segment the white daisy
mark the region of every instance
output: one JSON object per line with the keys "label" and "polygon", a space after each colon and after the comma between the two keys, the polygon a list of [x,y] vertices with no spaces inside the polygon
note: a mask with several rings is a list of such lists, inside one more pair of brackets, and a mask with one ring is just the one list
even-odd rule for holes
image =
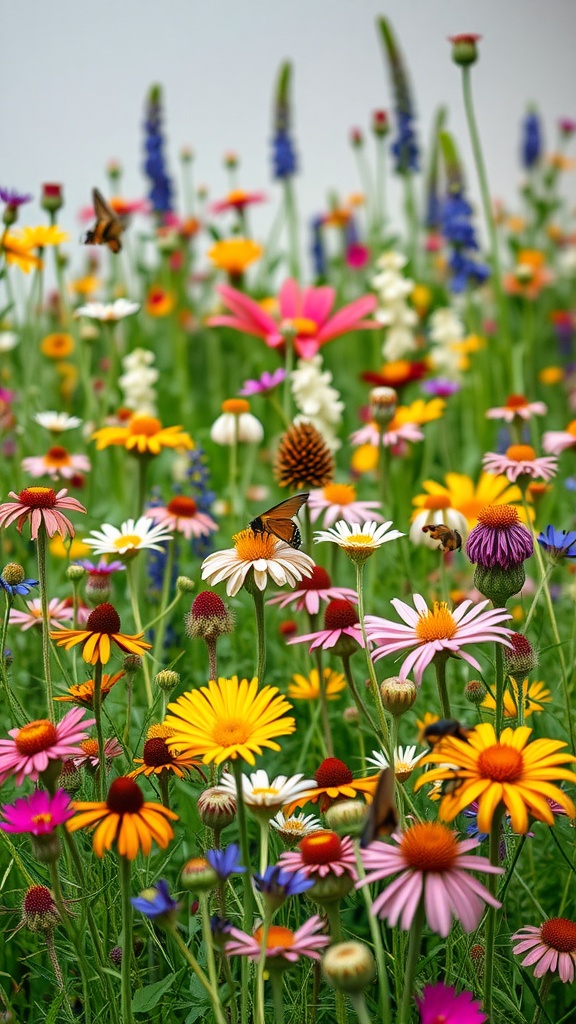
{"label": "white daisy", "polygon": [[33,418],[38,424],[53,434],[59,434],[80,426],[83,421],[79,417],[71,416],[64,412],[59,412],[50,410],[48,411],[36,413]]}
{"label": "white daisy", "polygon": [[353,561],[364,560],[383,544],[404,536],[402,532],[390,529],[393,521],[387,521],[380,524],[373,521],[366,522],[361,525],[357,523],[350,524],[340,519],[331,530],[317,531],[314,535],[314,543],[330,542],[338,544]]}
{"label": "white daisy", "polygon": [[[394,770],[396,779],[403,784],[410,776],[415,766],[424,755],[428,752],[426,749],[416,755],[416,744],[404,747],[400,746],[394,749]],[[381,770],[389,767],[389,763],[384,753],[381,751],[372,750],[372,756],[366,758],[366,763],[371,766]]]}
{"label": "white daisy", "polygon": [[141,308],[139,303],[120,298],[111,303],[91,302],[77,308],[74,312],[75,318],[84,317],[102,322],[116,322],[136,313]]}
{"label": "white daisy", "polygon": [[269,576],[279,586],[288,585],[293,588],[302,578],[311,576],[315,566],[314,561],[304,552],[296,549],[267,533],[256,534],[249,528],[233,536],[234,547],[212,553],[202,562],[201,572],[202,580],[207,580],[212,587],[227,579],[227,596],[234,596],[241,588],[251,570],[257,587],[261,591],[265,590]]}
{"label": "white daisy", "polygon": [[270,824],[276,831],[284,843],[289,846],[293,846],[306,836],[314,832],[322,830],[324,827],[318,818],[311,814],[307,815],[299,814],[294,814],[287,817],[280,811],[271,819]]}
{"label": "white daisy", "polygon": [[[285,805],[303,793],[315,787],[316,783],[314,779],[306,779],[302,773],[289,777],[281,775],[270,781],[266,770],[259,769],[248,776],[242,774],[242,790],[243,802],[256,814],[263,814],[267,817],[271,817]],[[220,792],[236,796],[236,780],[232,774],[224,772],[219,785],[215,788]]]}
{"label": "white daisy", "polygon": [[121,524],[120,528],[104,523],[100,531],[91,531],[90,537],[84,538],[84,542],[97,554],[132,555],[143,549],[163,550],[161,545],[172,539],[172,534],[161,524],[155,525],[151,518],[144,516],[136,520],[130,519]]}

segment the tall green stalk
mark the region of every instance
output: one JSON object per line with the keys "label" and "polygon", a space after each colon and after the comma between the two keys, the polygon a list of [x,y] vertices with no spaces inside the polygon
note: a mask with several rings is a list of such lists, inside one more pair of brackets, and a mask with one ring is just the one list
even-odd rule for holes
{"label": "tall green stalk", "polygon": [[[487,912],[485,928],[485,945],[484,988],[483,1009],[489,1020],[493,1020],[492,1007],[494,963],[496,928],[496,908],[489,906]],[[492,820],[490,835],[490,863],[495,866],[499,866],[500,862],[499,852],[501,833],[501,823],[505,808],[501,802],[495,810]],[[489,890],[492,895],[496,895],[499,875],[495,874],[490,874],[487,881]]]}
{"label": "tall green stalk", "polygon": [[48,601],[46,562],[46,529],[42,522],[38,528],[37,543],[37,557],[42,616],[42,646],[43,666],[46,688],[48,719],[53,724],[55,719],[51,670]]}
{"label": "tall green stalk", "polygon": [[403,980],[403,990],[398,1020],[398,1024],[409,1024],[418,963],[420,955],[422,933],[425,917],[424,899],[422,897],[413,919],[411,927]]}
{"label": "tall green stalk", "polygon": [[122,908],[122,937],[121,944],[122,950],[121,973],[121,1000],[123,1024],[132,1024],[133,1020],[132,1007],[131,972],[133,941],[132,931],[133,911],[131,900],[131,862],[125,857],[119,854],[119,873]]}

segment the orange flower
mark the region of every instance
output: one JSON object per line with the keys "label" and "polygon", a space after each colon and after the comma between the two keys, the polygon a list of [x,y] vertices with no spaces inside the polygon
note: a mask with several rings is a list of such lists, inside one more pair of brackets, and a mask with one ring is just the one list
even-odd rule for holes
{"label": "orange flower", "polygon": [[[53,697],[55,701],[64,702],[70,702],[76,705],[92,709],[93,705],[94,691],[94,679],[89,679],[83,683],[70,685],[68,692],[65,695]],[[123,670],[113,675],[107,674],[102,674],[101,691],[101,700],[103,701],[115,684],[126,674]]]}
{"label": "orange flower", "polygon": [[249,239],[235,237],[217,242],[208,252],[208,256],[217,268],[225,271],[233,276],[240,276],[249,265],[260,258],[263,251],[261,246]]}
{"label": "orange flower", "polygon": [[58,646],[63,646],[67,651],[78,644],[83,643],[82,655],[85,662],[94,665],[98,662],[106,665],[111,657],[111,640],[125,653],[142,655],[153,646],[143,640],[144,633],[129,635],[120,632],[120,616],[110,603],[102,603],[92,611],[86,623],[86,628],[78,630],[61,629],[50,632],[50,638],[54,640]]}
{"label": "orange flower", "polygon": [[331,804],[340,799],[355,799],[360,792],[369,804],[372,800],[378,783],[379,773],[356,780],[346,764],[338,758],[330,757],[325,759],[319,767],[314,776],[317,783],[317,788],[302,793],[284,809],[286,814],[292,814],[295,809],[309,802],[315,803],[321,798],[320,808],[323,813]]}
{"label": "orange flower", "polygon": [[175,835],[169,821],[179,819],[176,814],[159,803],[145,801],[142,793],[137,784],[130,777],[118,777],[111,783],[106,802],[73,802],[74,810],[78,812],[75,817],[66,822],[66,827],[69,832],[98,824],[93,840],[93,850],[99,858],[116,842],[118,853],[132,861],[141,849],[145,855],[151,854],[152,838],[164,850]]}
{"label": "orange flower", "polygon": [[146,301],[145,308],[146,312],[152,317],[159,318],[164,317],[170,314],[174,308],[176,299],[174,293],[166,290],[160,286],[156,285],[149,289]]}
{"label": "orange flower", "polygon": [[179,778],[185,778],[191,769],[195,769],[204,779],[204,776],[199,767],[199,762],[188,754],[182,754],[175,750],[171,751],[168,747],[165,738],[159,737],[150,737],[145,740],[142,758],[134,758],[134,763],[140,766],[127,775],[132,778],[142,774],[148,777],[153,774],[160,775],[164,772],[172,772]]}
{"label": "orange flower", "polygon": [[45,336],[40,343],[40,351],[48,358],[57,360],[66,358],[71,355],[74,350],[74,341],[71,335],[63,332],[57,332]]}

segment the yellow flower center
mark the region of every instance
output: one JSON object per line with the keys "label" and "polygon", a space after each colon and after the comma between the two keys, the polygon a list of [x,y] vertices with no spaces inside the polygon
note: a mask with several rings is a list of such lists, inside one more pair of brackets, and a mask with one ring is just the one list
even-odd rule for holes
{"label": "yellow flower center", "polygon": [[450,497],[443,495],[427,495],[422,506],[422,508],[429,510],[443,510],[451,507]]}
{"label": "yellow flower center", "polygon": [[221,408],[223,413],[231,413],[235,415],[240,415],[250,411],[250,403],[244,399],[238,398],[232,398],[222,402]]}
{"label": "yellow flower center", "polygon": [[490,527],[506,528],[519,523],[519,517],[517,509],[514,506],[506,504],[497,504],[499,505],[487,506],[482,508],[477,517],[480,524]]}
{"label": "yellow flower center", "polygon": [[497,743],[483,750],[478,757],[478,769],[481,776],[499,782],[513,782],[517,780],[523,771],[524,764],[521,752],[508,745]]}
{"label": "yellow flower center", "polygon": [[53,815],[49,813],[42,813],[31,817],[33,818],[30,820],[35,824],[51,824],[53,820]]}
{"label": "yellow flower center", "polygon": [[19,753],[26,756],[30,756],[50,748],[58,739],[56,728],[49,720],[37,720],[26,725],[19,731],[15,738],[15,744]]}
{"label": "yellow flower center", "polygon": [[157,434],[162,428],[161,422],[155,417],[143,415],[137,415],[132,418],[129,425],[129,430],[131,435],[143,435],[151,437]]}
{"label": "yellow flower center", "polygon": [[261,533],[255,534],[251,529],[247,529],[240,532],[232,537],[239,560],[252,562],[261,559],[267,560],[273,558],[276,541],[274,537],[267,533]]}
{"label": "yellow flower center", "polygon": [[231,204],[240,204],[245,203],[247,198],[248,194],[245,190],[241,189],[236,189],[230,191],[227,196],[227,202]]}
{"label": "yellow flower center", "polygon": [[263,795],[268,794],[274,796],[278,795],[279,791],[276,787],[270,787],[256,787],[252,789],[252,795]]}
{"label": "yellow flower center", "polygon": [[458,853],[458,846],[455,834],[447,827],[438,822],[428,822],[418,823],[409,828],[402,836],[400,847],[407,865],[416,870],[432,872],[444,872],[452,869],[456,861]]}
{"label": "yellow flower center", "polygon": [[375,544],[372,536],[365,534],[351,534],[346,538],[345,549],[349,547],[355,548],[360,547],[371,547]]}
{"label": "yellow flower center", "polygon": [[[287,948],[294,946],[294,933],[289,929],[285,927],[277,925],[270,925],[268,932],[267,943],[266,948],[280,947]],[[262,944],[263,934],[263,928],[261,927],[254,932],[253,937],[260,946]]]}
{"label": "yellow flower center", "polygon": [[245,720],[237,719],[227,719],[229,720],[219,721],[215,730],[214,741],[223,748],[245,744],[251,735],[251,731]]}
{"label": "yellow flower center", "polygon": [[84,754],[88,756],[97,756],[99,751],[98,742],[96,739],[88,739],[81,741],[80,746]]}
{"label": "yellow flower center", "polygon": [[419,640],[426,643],[437,640],[451,639],[457,632],[457,624],[446,602],[434,602],[433,608],[420,616],[415,628],[416,635]]}
{"label": "yellow flower center", "polygon": [[316,322],[308,318],[302,317],[284,319],[281,324],[281,330],[287,328],[291,327],[296,331],[299,336],[305,336],[310,337],[315,335],[318,330],[318,326]]}
{"label": "yellow flower center", "polygon": [[529,461],[533,461],[536,457],[536,453],[533,447],[529,445],[518,444],[509,447],[506,452],[506,457],[511,460],[516,462]]}
{"label": "yellow flower center", "polygon": [[113,546],[120,549],[128,547],[131,548],[138,548],[141,544],[142,538],[137,535],[123,535],[117,538],[113,542]]}
{"label": "yellow flower center", "polygon": [[356,500],[356,490],[353,485],[345,484],[340,484],[332,483],[323,488],[323,496],[330,504],[339,505],[348,505]]}

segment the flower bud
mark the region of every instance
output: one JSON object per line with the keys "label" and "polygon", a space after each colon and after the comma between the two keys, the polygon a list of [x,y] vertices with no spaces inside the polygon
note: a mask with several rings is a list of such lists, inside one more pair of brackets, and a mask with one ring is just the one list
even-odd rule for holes
{"label": "flower bud", "polygon": [[123,670],[129,675],[135,675],[142,667],[142,658],[140,655],[132,654],[125,655],[123,662]]}
{"label": "flower bud", "polygon": [[346,872],[338,876],[334,872],[330,871],[324,876],[314,875],[314,886],[306,891],[307,897],[321,906],[337,902],[345,897],[354,886],[354,882],[351,876]]}
{"label": "flower bud", "polygon": [[218,874],[205,858],[201,857],[198,857],[189,859],[182,869],[181,874],[181,884],[187,891],[203,892],[207,892],[215,889],[218,882]]}
{"label": "flower bud", "polygon": [[407,679],[403,680],[398,677],[395,676],[384,679],[380,686],[380,692],[384,708],[395,717],[399,717],[409,710],[415,701],[418,693],[417,687],[413,681]]}
{"label": "flower bud", "polygon": [[350,836],[354,838],[361,835],[366,821],[366,804],[360,800],[349,799],[335,802],[327,810],[325,814],[326,825],[340,836]]}
{"label": "flower bud", "polygon": [[188,577],[183,575],[177,577],[176,584],[176,589],[181,593],[190,593],[194,591],[195,585],[194,581]]}
{"label": "flower bud", "polygon": [[387,111],[383,110],[377,110],[373,112],[372,119],[372,132],[377,137],[384,137],[389,133],[390,127]]}
{"label": "flower bud", "polygon": [[521,591],[526,579],[523,563],[505,569],[495,566],[490,568],[477,564],[474,573],[474,586],[497,607],[504,607],[509,598]]}
{"label": "flower bud", "polygon": [[381,427],[386,426],[392,419],[396,411],[398,400],[398,396],[396,390],[390,387],[382,386],[371,389],[369,398],[371,418]]}
{"label": "flower bud", "polygon": [[349,993],[359,993],[373,981],[376,971],[374,958],[368,946],[361,942],[353,940],[337,943],[329,947],[322,960],[322,972],[328,984],[336,990]]}
{"label": "flower bud", "polygon": [[185,624],[186,632],[189,637],[200,637],[207,642],[215,641],[221,635],[232,632],[234,627],[234,621],[232,613],[228,610],[221,598],[212,591],[203,591],[197,595],[192,605],[191,611],[185,616]]}
{"label": "flower bud", "polygon": [[40,932],[44,934],[50,934],[60,921],[60,915],[50,890],[44,886],[39,885],[30,887],[25,894],[22,910],[22,922],[31,932]]}
{"label": "flower bud", "polygon": [[488,691],[484,682],[480,680],[470,680],[466,685],[464,693],[467,700],[474,705],[481,705]]}
{"label": "flower bud", "polygon": [[55,832],[37,835],[30,834],[30,838],[33,856],[41,863],[56,863],[62,852],[62,846],[58,834]]}
{"label": "flower bud", "polygon": [[477,43],[482,37],[477,34],[461,34],[448,38],[452,45],[452,58],[455,63],[461,66],[467,66],[475,63],[478,58]]}
{"label": "flower bud", "polygon": [[66,571],[66,575],[67,579],[74,583],[82,579],[86,574],[86,569],[82,566],[77,564],[73,564],[68,567]]}
{"label": "flower bud", "polygon": [[109,574],[89,573],[85,588],[85,596],[87,601],[91,606],[95,607],[99,604],[108,602],[111,595],[111,583]]}
{"label": "flower bud", "polygon": [[120,967],[122,962],[122,948],[119,946],[115,946],[110,950],[109,954],[109,958],[116,967]]}
{"label": "flower bud", "polygon": [[48,183],[42,185],[42,193],[40,205],[46,211],[50,213],[56,213],[63,205],[63,188],[61,184]]}
{"label": "flower bud", "polygon": [[353,128],[350,132],[350,143],[353,149],[357,149],[361,148],[364,143],[364,139],[363,134],[361,130],[357,128]]}
{"label": "flower bud", "polygon": [[22,566],[16,563],[9,563],[2,569],[1,576],[3,581],[10,586],[15,586],[21,583],[25,578],[25,572]]}
{"label": "flower bud", "polygon": [[203,824],[214,830],[220,830],[231,824],[236,817],[237,805],[236,799],[232,794],[223,792],[216,787],[212,787],[202,792],[198,798],[197,807],[200,818]]}
{"label": "flower bud", "polygon": [[356,706],[350,706],[343,711],[343,719],[347,724],[354,725],[358,725],[360,722],[360,712]]}
{"label": "flower bud", "polygon": [[171,692],[180,682],[180,675],[178,672],[168,669],[164,669],[157,673],[154,680],[157,686],[162,690],[166,692]]}
{"label": "flower bud", "polygon": [[485,960],[485,947],[480,944],[474,944],[470,949],[469,956],[475,970],[478,981],[481,982],[484,976]]}
{"label": "flower bud", "polygon": [[62,762],[60,773],[56,781],[56,788],[65,790],[70,796],[74,796],[81,788],[84,780],[82,770],[75,765],[73,759],[68,759]]}
{"label": "flower bud", "polygon": [[539,661],[538,654],[534,649],[527,637],[519,633],[513,633],[508,638],[513,647],[504,649],[503,658],[504,669],[506,673],[521,681],[537,666]]}

